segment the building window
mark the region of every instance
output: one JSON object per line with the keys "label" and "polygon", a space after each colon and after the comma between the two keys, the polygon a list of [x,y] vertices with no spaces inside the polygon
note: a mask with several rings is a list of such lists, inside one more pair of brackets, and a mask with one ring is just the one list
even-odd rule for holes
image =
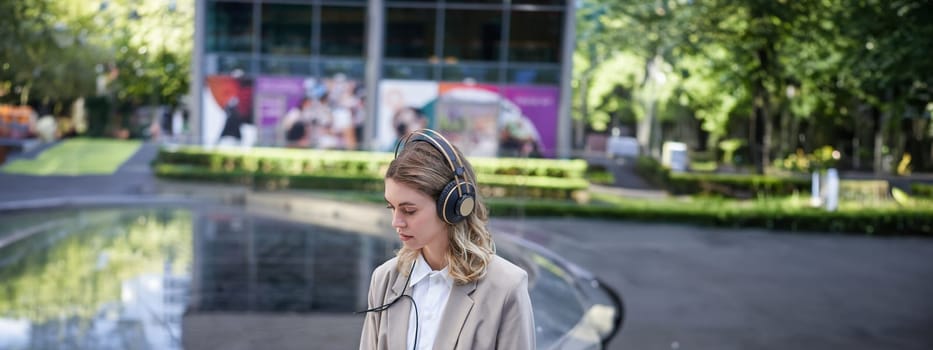
{"label": "building window", "polygon": [[499,57],[502,34],[502,11],[450,9],[445,12],[444,49],[444,60],[498,61]]}
{"label": "building window", "polygon": [[447,5],[455,5],[466,4],[470,5],[481,4],[497,4],[501,5],[505,1],[501,0],[447,0]]}
{"label": "building window", "polygon": [[363,49],[365,41],[365,8],[361,7],[345,7],[323,6],[321,10],[320,20],[321,34],[320,50],[322,55],[351,56],[355,56],[359,57],[363,56]]}
{"label": "building window", "polygon": [[313,75],[312,65],[313,61],[309,58],[305,57],[290,57],[266,56],[261,61],[260,71],[264,74],[279,75]]}
{"label": "building window", "polygon": [[254,24],[252,20],[252,4],[248,3],[218,2],[211,2],[207,4],[206,44],[208,52],[251,52],[253,43]]}
{"label": "building window", "polygon": [[383,65],[382,77],[386,79],[398,79],[421,80],[434,80],[433,65],[421,62],[417,63],[409,62],[388,62]]}
{"label": "building window", "polygon": [[311,6],[283,4],[262,4],[262,24],[261,28],[262,38],[262,53],[297,55],[307,55],[311,53],[311,34],[312,10]]}
{"label": "building window", "polygon": [[534,5],[561,6],[566,5],[567,0],[512,0],[510,4],[517,5],[525,5],[527,4]]}
{"label": "building window", "polygon": [[563,22],[563,12],[550,11],[542,12],[512,11],[511,15],[508,60],[512,62],[539,62],[558,63],[561,51],[561,37]]}
{"label": "building window", "polygon": [[454,65],[445,65],[442,70],[442,75],[441,79],[445,81],[463,81],[469,79],[481,83],[497,83],[499,80],[499,73],[498,66],[494,64],[483,64],[479,65],[463,64],[456,64]]}
{"label": "building window", "polygon": [[538,84],[551,85],[558,84],[560,76],[560,69],[559,65],[553,65],[553,67],[526,67],[522,66],[514,67],[509,67],[507,71],[507,82],[511,84],[526,85],[534,85]]}
{"label": "building window", "polygon": [[341,74],[348,78],[361,80],[365,78],[364,73],[365,65],[362,59],[330,59],[322,62],[321,67],[321,72],[325,77],[330,77]]}
{"label": "building window", "polygon": [[427,59],[436,58],[436,54],[434,42],[435,38],[436,22],[435,18],[436,10],[432,9],[386,8],[385,57],[390,58],[408,58]]}

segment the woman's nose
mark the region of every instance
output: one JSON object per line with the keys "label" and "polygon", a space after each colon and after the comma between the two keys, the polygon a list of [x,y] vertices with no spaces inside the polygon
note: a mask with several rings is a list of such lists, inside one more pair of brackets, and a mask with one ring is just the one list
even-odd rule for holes
{"label": "woman's nose", "polygon": [[401,228],[405,226],[405,223],[401,216],[401,213],[398,211],[394,211],[393,214],[392,226],[396,228]]}

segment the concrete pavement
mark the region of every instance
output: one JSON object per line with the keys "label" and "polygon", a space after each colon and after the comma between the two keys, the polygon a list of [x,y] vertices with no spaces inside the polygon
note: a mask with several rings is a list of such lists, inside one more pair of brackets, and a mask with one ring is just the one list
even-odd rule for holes
{"label": "concrete pavement", "polygon": [[933,240],[914,238],[877,238],[819,234],[808,235],[768,231],[701,228],[681,225],[570,219],[511,219],[495,219],[496,230],[515,232],[554,251],[598,276],[623,295],[627,310],[624,327],[610,345],[612,349],[932,349],[933,341]]}

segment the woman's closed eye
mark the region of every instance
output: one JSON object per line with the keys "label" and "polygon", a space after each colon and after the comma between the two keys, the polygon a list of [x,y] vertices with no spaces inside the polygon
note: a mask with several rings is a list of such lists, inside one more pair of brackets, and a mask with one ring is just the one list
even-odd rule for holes
{"label": "woman's closed eye", "polygon": [[[417,210],[413,208],[410,208],[404,207],[402,208],[401,209],[402,213],[407,215],[411,215],[415,214]],[[396,208],[389,204],[389,205],[386,206],[387,209],[394,211]]]}

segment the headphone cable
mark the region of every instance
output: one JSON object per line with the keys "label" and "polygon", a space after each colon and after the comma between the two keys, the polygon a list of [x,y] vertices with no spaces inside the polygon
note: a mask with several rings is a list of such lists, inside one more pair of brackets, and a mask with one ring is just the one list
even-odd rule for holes
{"label": "headphone cable", "polygon": [[362,314],[372,312],[381,312],[386,310],[394,304],[404,297],[408,298],[410,300],[415,312],[415,335],[412,350],[416,350],[418,341],[419,329],[419,315],[417,305],[413,297],[404,293],[405,289],[407,289],[411,279],[416,262],[412,262],[412,266],[406,281],[402,294],[398,296],[392,301],[377,307],[354,312],[357,314]]}

